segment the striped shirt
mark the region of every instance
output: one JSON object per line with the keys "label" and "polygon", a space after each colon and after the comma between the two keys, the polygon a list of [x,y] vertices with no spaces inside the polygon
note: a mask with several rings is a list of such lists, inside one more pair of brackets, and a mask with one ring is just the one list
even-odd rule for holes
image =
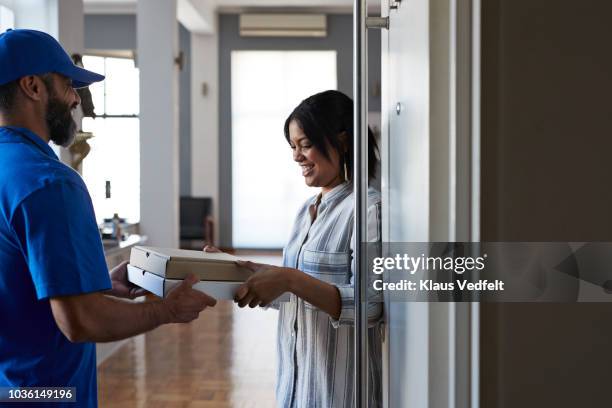
{"label": "striped shirt", "polygon": [[[297,215],[290,239],[283,252],[283,266],[294,268],[336,286],[340,292],[342,308],[338,321],[292,294],[290,301],[280,304],[279,311],[277,346],[278,352],[278,378],[276,388],[276,398],[279,408],[339,408],[355,406],[354,377],[354,299],[353,276],[354,261],[352,255],[355,238],[353,234],[353,196],[351,183],[343,183],[322,196],[313,197],[306,202]],[[382,303],[372,302],[368,304],[369,336],[369,408],[382,406],[381,377],[381,334],[379,324],[382,317]],[[376,190],[368,189],[368,241],[380,241],[380,195]],[[318,211],[313,223],[314,211]]]}

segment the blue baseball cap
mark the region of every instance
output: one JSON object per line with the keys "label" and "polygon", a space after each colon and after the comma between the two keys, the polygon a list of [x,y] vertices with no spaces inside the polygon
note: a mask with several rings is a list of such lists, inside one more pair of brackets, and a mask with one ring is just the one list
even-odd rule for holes
{"label": "blue baseball cap", "polygon": [[48,73],[58,73],[72,79],[72,84],[74,88],[86,87],[95,82],[102,81],[104,76],[87,70],[76,65],[57,40],[50,35],[40,31],[25,29],[10,29],[0,35],[0,86],[25,76],[34,75],[40,75]]}

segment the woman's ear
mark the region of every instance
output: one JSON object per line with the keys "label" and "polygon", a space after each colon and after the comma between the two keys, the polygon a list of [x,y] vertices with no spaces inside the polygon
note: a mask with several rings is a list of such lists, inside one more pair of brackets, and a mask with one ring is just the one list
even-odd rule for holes
{"label": "woman's ear", "polygon": [[346,131],[342,131],[339,135],[338,138],[339,140],[342,153],[347,153],[349,150],[349,139],[350,135]]}

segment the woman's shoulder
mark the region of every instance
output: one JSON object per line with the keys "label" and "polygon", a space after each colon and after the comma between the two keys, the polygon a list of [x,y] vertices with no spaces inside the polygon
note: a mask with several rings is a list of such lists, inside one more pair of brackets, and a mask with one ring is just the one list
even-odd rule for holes
{"label": "woman's shoulder", "polygon": [[[367,213],[368,237],[368,241],[372,242],[380,240],[381,222],[381,195],[379,191],[373,187],[369,187],[367,192],[368,206]],[[346,212],[352,215],[354,208],[354,194],[352,193],[345,198],[343,205]]]}
{"label": "woman's shoulder", "polygon": [[[374,207],[376,206],[380,206],[381,200],[381,192],[376,189],[370,186],[367,193],[368,199],[368,208]],[[352,193],[346,197],[345,196],[344,202],[346,205],[350,205],[351,207],[354,200],[354,192],[350,192]]]}

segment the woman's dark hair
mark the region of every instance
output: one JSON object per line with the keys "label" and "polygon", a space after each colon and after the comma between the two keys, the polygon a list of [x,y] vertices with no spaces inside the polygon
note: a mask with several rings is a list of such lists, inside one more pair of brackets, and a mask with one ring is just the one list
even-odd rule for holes
{"label": "woman's dark hair", "polygon": [[[336,150],[340,158],[340,170],[342,173],[345,162],[347,167],[349,180],[352,180],[353,162],[353,100],[340,91],[329,90],[311,96],[301,102],[293,111],[286,120],[284,126],[285,139],[290,142],[289,125],[293,120],[297,123],[309,140],[326,158],[330,159],[329,146]],[[378,161],[378,146],[372,131],[368,126],[368,180],[375,178]],[[343,139],[346,144],[347,150],[345,153],[342,144]],[[345,137],[341,139],[342,133],[346,133]]]}

